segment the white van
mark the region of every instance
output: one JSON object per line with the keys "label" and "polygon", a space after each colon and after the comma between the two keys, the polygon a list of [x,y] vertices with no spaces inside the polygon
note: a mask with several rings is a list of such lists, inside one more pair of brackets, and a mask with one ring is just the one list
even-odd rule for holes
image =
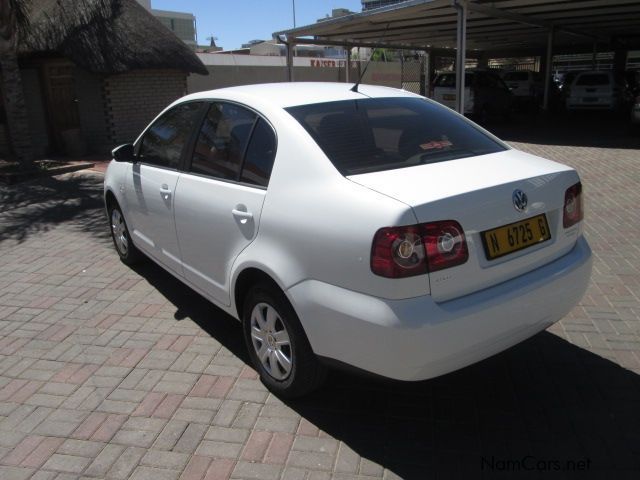
{"label": "white van", "polygon": [[629,94],[624,79],[618,78],[611,72],[607,71],[589,71],[578,74],[571,85],[570,93],[566,101],[567,110],[618,110],[628,103],[629,99]]}

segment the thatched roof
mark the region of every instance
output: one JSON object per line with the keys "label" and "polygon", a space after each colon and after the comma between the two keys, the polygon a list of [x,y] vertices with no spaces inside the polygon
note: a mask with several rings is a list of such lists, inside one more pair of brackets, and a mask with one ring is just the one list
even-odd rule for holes
{"label": "thatched roof", "polygon": [[142,6],[134,0],[31,0],[29,16],[30,24],[28,32],[20,42],[20,54],[31,54],[55,52],[69,58],[78,65],[96,73],[119,73],[137,69],[178,69],[183,71],[207,74],[207,70],[192,50]]}

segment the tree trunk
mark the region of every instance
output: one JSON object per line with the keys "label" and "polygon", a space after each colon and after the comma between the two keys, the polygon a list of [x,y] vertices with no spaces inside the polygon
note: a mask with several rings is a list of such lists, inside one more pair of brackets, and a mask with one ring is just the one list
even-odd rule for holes
{"label": "tree trunk", "polygon": [[0,63],[4,101],[10,143],[17,160],[23,169],[28,169],[33,167],[33,153],[28,119],[25,102],[22,80],[15,51],[5,51],[0,56]]}

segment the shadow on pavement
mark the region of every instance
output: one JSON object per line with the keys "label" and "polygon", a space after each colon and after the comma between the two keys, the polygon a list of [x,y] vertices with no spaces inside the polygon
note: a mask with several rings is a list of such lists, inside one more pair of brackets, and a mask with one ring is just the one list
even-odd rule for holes
{"label": "shadow on pavement", "polygon": [[23,243],[29,236],[47,231],[63,223],[72,225],[101,239],[109,239],[109,230],[102,199],[103,177],[95,174],[80,172],[76,174],[45,178],[12,186],[0,185],[0,241],[9,239]]}
{"label": "shadow on pavement", "polygon": [[629,149],[640,149],[640,128],[633,128],[626,115],[603,112],[590,112],[586,111],[573,113],[561,112],[546,114],[516,114],[511,122],[501,122],[487,123],[484,127],[506,142],[518,142],[545,145]]}
{"label": "shadow on pavement", "polygon": [[[640,377],[616,364],[549,333],[545,332],[503,353],[457,372],[427,381],[410,383],[376,380],[333,371],[324,387],[308,397],[286,403],[303,417],[362,456],[387,468],[402,478],[466,478],[553,478],[640,479]],[[248,361],[239,323],[150,261],[134,268],[177,308],[176,319],[190,318],[244,362]]]}

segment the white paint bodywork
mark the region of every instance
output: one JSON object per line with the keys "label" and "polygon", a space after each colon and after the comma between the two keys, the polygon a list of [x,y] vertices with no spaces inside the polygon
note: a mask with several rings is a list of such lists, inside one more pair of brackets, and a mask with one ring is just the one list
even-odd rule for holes
{"label": "white paint bodywork", "polygon": [[[277,154],[267,190],[174,171],[154,172],[142,180],[135,171],[145,173],[145,165],[111,162],[105,177],[105,191],[112,192],[121,206],[135,245],[165,268],[228,313],[238,318],[234,295],[237,278],[246,268],[257,268],[271,276],[287,295],[298,315],[315,353],[388,377],[405,380],[425,379],[460,368],[511,346],[561,319],[579,300],[587,287],[591,266],[591,254],[579,224],[567,230],[561,226],[564,191],[579,180],[576,171],[566,166],[511,149],[499,153],[389,171],[343,177],[301,125],[283,109],[289,106],[371,97],[416,96],[400,90],[362,85],[359,93],[351,92],[347,84],[296,83],[245,86],[198,93],[179,100],[225,100],[249,106],[269,121],[277,134]],[[371,241],[379,228],[448,219],[460,221],[467,237],[470,257],[465,264],[431,274],[399,279],[382,278],[370,270]],[[488,262],[481,251],[480,232],[545,212],[552,230],[552,241]],[[531,204],[525,213],[515,211],[511,197],[514,188],[524,189]],[[240,222],[231,212],[241,205],[252,214],[251,222]],[[164,184],[171,190],[168,198],[159,189]],[[139,191],[146,182],[148,191]]]}

